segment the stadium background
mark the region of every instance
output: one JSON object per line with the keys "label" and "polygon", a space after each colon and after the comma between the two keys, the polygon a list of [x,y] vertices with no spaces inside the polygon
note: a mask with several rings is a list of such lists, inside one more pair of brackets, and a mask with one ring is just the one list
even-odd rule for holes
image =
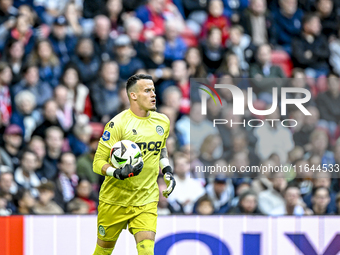
{"label": "stadium background", "polygon": [[[160,196],[159,215],[235,215],[239,214],[277,216],[330,215],[338,214],[340,205],[339,180],[336,173],[317,171],[314,176],[308,173],[264,176],[260,179],[196,175],[194,165],[230,164],[234,166],[267,164],[273,165],[290,164],[316,166],[340,164],[340,81],[340,50],[339,27],[340,2],[327,0],[225,0],[221,1],[163,0],[136,1],[114,0],[55,1],[51,0],[0,0],[0,168],[0,215],[96,214],[99,187],[103,179],[92,172],[93,156],[104,125],[113,116],[129,106],[123,82],[134,73],[148,73],[152,75],[156,86],[158,110],[168,116],[171,121],[171,130],[167,146],[178,186],[168,200]],[[257,107],[263,109],[271,105],[271,83],[266,81],[275,78],[290,78],[289,86],[307,88],[313,96],[307,106],[313,116],[307,118],[294,109],[289,109],[288,116],[299,120],[300,125],[291,129],[277,128],[255,129],[222,127],[207,137],[197,137],[190,151],[189,118],[195,119],[197,128],[210,124],[214,117],[230,116],[230,109],[218,110],[208,103],[208,118],[197,120],[190,112],[190,78],[202,78],[211,84],[220,79],[244,89],[252,85]],[[28,220],[40,217],[23,216],[18,218],[1,217],[0,228],[1,245],[0,254],[16,254],[8,251],[14,236],[9,230],[13,228],[10,222],[20,218],[24,227]],[[319,229],[314,234],[313,242],[321,253],[332,239]],[[190,227],[195,228],[206,221],[203,216],[184,216],[198,220]],[[336,221],[334,216],[330,218],[319,217],[321,222]],[[29,235],[23,228],[23,248]],[[251,78],[253,83],[239,83],[240,79]],[[224,94],[222,99],[230,103],[230,95]],[[165,185],[161,177],[159,183],[161,191]],[[159,219],[171,225],[170,218]],[[219,157],[217,151],[221,148],[224,153]],[[292,227],[288,232],[301,231]],[[268,216],[265,221],[276,220]]]}

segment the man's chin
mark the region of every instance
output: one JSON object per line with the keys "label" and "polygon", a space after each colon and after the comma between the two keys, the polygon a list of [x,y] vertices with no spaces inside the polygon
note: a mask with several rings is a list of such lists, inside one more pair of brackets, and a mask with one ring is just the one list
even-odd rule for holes
{"label": "man's chin", "polygon": [[153,107],[148,110],[151,111],[156,111],[157,109],[156,105],[155,107],[154,105]]}

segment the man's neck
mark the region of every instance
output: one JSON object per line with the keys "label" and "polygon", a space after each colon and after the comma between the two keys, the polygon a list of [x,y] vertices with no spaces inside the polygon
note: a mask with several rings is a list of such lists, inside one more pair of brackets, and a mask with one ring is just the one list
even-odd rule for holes
{"label": "man's neck", "polygon": [[136,106],[131,104],[130,109],[136,116],[141,117],[148,117],[150,114],[150,112],[146,110],[142,109],[140,109],[136,104]]}
{"label": "man's neck", "polygon": [[313,208],[314,214],[319,215],[325,214],[326,212],[326,208],[322,208],[318,206],[314,205]]}
{"label": "man's neck", "polygon": [[48,149],[47,152],[48,156],[53,159],[58,159],[60,155],[61,152],[58,150]]}

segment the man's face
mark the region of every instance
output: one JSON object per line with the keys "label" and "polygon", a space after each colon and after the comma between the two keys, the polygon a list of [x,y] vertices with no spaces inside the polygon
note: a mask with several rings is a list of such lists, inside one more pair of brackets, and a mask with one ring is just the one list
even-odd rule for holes
{"label": "man's face", "polygon": [[296,12],[297,8],[297,0],[280,0],[279,2],[280,6],[284,12],[290,15],[292,15]]}
{"label": "man's face", "polygon": [[64,155],[63,156],[61,162],[59,163],[59,167],[60,171],[64,173],[69,176],[76,173],[76,160],[74,155],[69,153]]}
{"label": "man's face", "polygon": [[21,161],[21,166],[23,170],[27,172],[32,173],[36,170],[37,164],[37,159],[35,154],[31,153],[25,153]]}
{"label": "man's face", "polygon": [[47,205],[54,197],[54,195],[55,195],[53,191],[49,190],[41,190],[39,195],[39,199],[40,201],[43,205]]}
{"label": "man's face", "polygon": [[300,193],[299,189],[294,187],[295,188],[291,188],[287,189],[285,196],[285,200],[288,206],[293,206],[297,205],[298,201],[300,197]]}
{"label": "man's face", "polygon": [[20,134],[6,134],[8,135],[4,135],[4,140],[6,144],[7,142],[7,144],[16,148],[19,148],[21,146],[22,142],[22,135]]}
{"label": "man's face", "polygon": [[95,23],[95,33],[98,37],[99,39],[104,40],[108,39],[110,32],[111,27],[109,19],[102,17],[98,19],[97,19]]}
{"label": "man's face", "polygon": [[[152,80],[144,79],[140,80],[139,81],[138,79],[137,84],[133,85],[136,86],[134,94],[135,94],[134,97],[141,109],[145,110],[146,111],[155,111],[156,109],[156,97],[154,84]],[[131,92],[130,95],[132,94]]]}
{"label": "man's face", "polygon": [[182,157],[181,158],[177,158],[175,162],[175,173],[180,176],[185,176],[190,170],[190,164],[188,160],[186,158]]}
{"label": "man's face", "polygon": [[62,25],[59,25],[55,24],[54,26],[53,24],[52,31],[53,34],[57,39],[62,40],[66,37],[66,26]]}
{"label": "man's face", "polygon": [[46,137],[46,143],[48,148],[58,149],[62,150],[61,149],[63,142],[63,134],[60,132],[56,130],[53,130],[48,133]]}
{"label": "man's face", "polygon": [[31,141],[29,146],[30,150],[34,151],[37,155],[40,160],[41,160],[45,157],[46,153],[45,148],[45,143],[41,140],[34,140],[32,141]]}
{"label": "man's face", "polygon": [[103,78],[105,82],[112,83],[116,83],[118,79],[119,75],[118,65],[114,62],[109,62],[104,65],[101,72],[102,78]]}
{"label": "man's face", "polygon": [[214,189],[215,193],[219,196],[223,193],[226,188],[227,184],[226,186],[226,182],[214,182]]}
{"label": "man's face", "polygon": [[5,193],[9,193],[13,182],[13,175],[10,173],[3,173],[0,178],[0,190],[4,192]]}
{"label": "man's face", "polygon": [[313,200],[314,204],[322,208],[326,208],[328,205],[330,201],[329,193],[328,193],[326,189],[319,189],[315,194],[313,198]]}
{"label": "man's face", "polygon": [[56,102],[54,101],[49,101],[46,105],[44,109],[44,114],[45,118],[51,122],[55,122],[57,119],[57,114],[58,106]]}
{"label": "man's face", "polygon": [[37,67],[32,67],[28,69],[25,75],[25,78],[28,84],[31,85],[35,85],[39,80],[39,71]]}
{"label": "man's face", "polygon": [[187,69],[185,61],[179,60],[175,61],[174,61],[172,65],[173,72],[173,76],[174,80],[179,81],[185,77],[186,77],[186,73]]}
{"label": "man's face", "polygon": [[245,197],[241,202],[241,206],[246,213],[250,213],[254,212],[255,208],[256,210],[257,202],[256,197],[253,195],[249,195]]}

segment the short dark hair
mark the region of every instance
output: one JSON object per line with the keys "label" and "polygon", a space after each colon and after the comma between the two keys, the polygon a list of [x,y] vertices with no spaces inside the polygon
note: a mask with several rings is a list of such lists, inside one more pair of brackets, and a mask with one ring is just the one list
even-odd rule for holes
{"label": "short dark hair", "polygon": [[302,26],[303,26],[307,23],[311,21],[311,20],[315,18],[319,18],[319,16],[317,14],[313,13],[308,13],[304,15],[302,19]]}
{"label": "short dark hair", "polygon": [[128,94],[129,89],[136,84],[138,80],[144,80],[142,79],[152,80],[152,76],[147,74],[135,74],[128,78],[126,85],[126,90]]}

